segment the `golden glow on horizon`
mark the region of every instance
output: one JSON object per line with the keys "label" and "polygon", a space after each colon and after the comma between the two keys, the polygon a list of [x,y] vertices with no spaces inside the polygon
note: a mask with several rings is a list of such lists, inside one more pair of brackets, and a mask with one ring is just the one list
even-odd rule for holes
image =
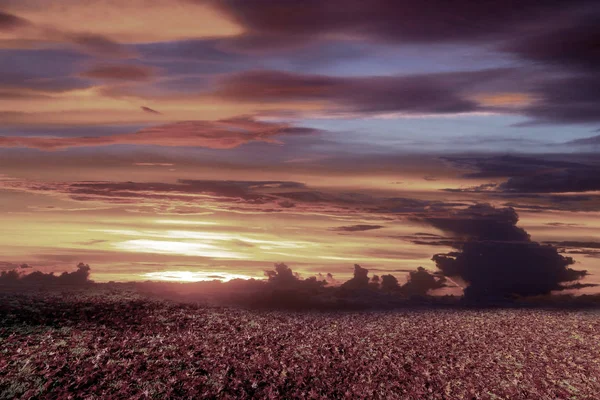
{"label": "golden glow on horizon", "polygon": [[[227,274],[259,277],[275,263],[284,262],[304,277],[331,272],[338,281],[351,278],[355,262],[379,275],[391,272],[402,282],[407,274],[396,270],[411,270],[419,266],[435,270],[431,255],[446,250],[440,247],[413,243],[411,237],[416,232],[443,235],[440,231],[408,220],[390,219],[367,213],[336,213],[313,206],[305,211],[300,205],[279,213],[227,212],[226,208],[206,213],[219,199],[190,197],[190,204],[201,206],[196,214],[182,215],[162,212],[163,200],[154,201],[152,197],[140,204],[97,203],[110,209],[86,210],[87,203],[70,199],[66,195],[42,196],[37,192],[6,191],[0,199],[4,205],[3,260],[14,264],[27,263],[42,271],[71,271],[80,260],[92,266],[92,279],[99,282],[112,280],[129,281],[148,279],[183,281],[204,280],[208,273],[198,274],[169,275],[168,271],[222,271]],[[382,177],[379,171],[367,171],[363,175],[297,176],[296,180],[325,193],[336,190],[327,187],[327,183],[346,184],[349,192],[362,189],[368,175],[373,176],[373,185],[366,194],[388,197],[400,197],[439,200],[439,187],[458,187],[478,184],[472,180],[461,180],[441,171],[431,169],[419,176],[410,169],[405,173],[393,177]],[[535,241],[598,240],[599,213],[548,211],[544,213],[523,211],[519,211],[520,225],[529,232]],[[598,258],[579,254],[575,259],[592,274],[585,282],[600,283]],[[131,166],[134,172],[149,171],[131,181],[150,182],[156,181],[171,182],[171,178],[158,177],[153,170]],[[222,177],[211,169],[204,171],[196,167],[196,175],[182,174],[183,179],[215,179]],[[357,224],[382,225],[380,229],[353,232],[336,229]],[[463,201],[467,193],[445,193],[445,201]],[[251,180],[277,180],[278,175],[256,174]],[[36,181],[36,187],[45,187],[44,181]],[[167,276],[160,277],[161,270],[167,271]],[[69,168],[64,174],[76,175]],[[131,177],[125,173],[120,175],[125,180]],[[563,223],[558,228],[550,223]]]}
{"label": "golden glow on horizon", "polygon": [[213,221],[208,221],[188,220],[184,220],[166,219],[162,219],[160,220],[155,220],[154,222],[159,224],[176,225],[191,225],[189,226],[198,225],[218,225],[218,223]]}
{"label": "golden glow on horizon", "polygon": [[145,273],[140,276],[150,280],[176,282],[192,282],[211,281],[218,280],[223,282],[227,282],[234,279],[241,279],[246,280],[253,279],[254,277],[246,275],[223,272],[186,271],[161,271],[159,272],[153,272]]}

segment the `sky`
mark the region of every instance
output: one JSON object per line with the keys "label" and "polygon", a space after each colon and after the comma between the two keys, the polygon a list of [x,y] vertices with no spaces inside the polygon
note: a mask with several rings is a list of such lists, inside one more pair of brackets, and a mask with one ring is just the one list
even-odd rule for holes
{"label": "sky", "polygon": [[91,265],[94,281],[260,277],[275,263],[285,262],[303,276],[332,273],[338,279],[351,278],[355,262],[377,274],[393,273],[400,278],[420,265],[435,272],[434,254],[452,252],[454,242],[469,239],[511,241],[514,236],[490,239],[478,227],[523,228],[531,242],[554,246],[560,254],[574,258],[574,268],[588,270],[584,283],[600,283],[600,6],[597,1],[497,1],[335,0],[323,1],[213,0],[0,0],[0,270],[25,263],[44,272],[73,270],[80,260]]}

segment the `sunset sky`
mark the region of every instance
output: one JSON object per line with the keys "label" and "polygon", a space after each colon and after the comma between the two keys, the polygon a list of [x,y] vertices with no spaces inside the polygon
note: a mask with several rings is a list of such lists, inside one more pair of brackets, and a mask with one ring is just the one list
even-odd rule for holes
{"label": "sunset sky", "polygon": [[[583,0],[459,1],[376,0],[280,1],[256,0],[0,0],[0,270],[26,263],[44,272],[73,270],[80,260],[91,265],[94,281],[162,279],[262,278],[275,262],[285,262],[303,276],[332,273],[337,280],[350,278],[355,262],[377,274],[392,273],[402,282],[407,271],[422,266],[434,272],[433,254],[452,251],[449,242],[460,230],[440,229],[442,221],[464,221],[467,206],[489,204],[498,209],[512,206],[519,215],[519,225],[538,243],[550,242],[578,262],[573,266],[590,272],[583,282],[600,284],[600,2]],[[482,218],[477,212],[466,219]]]}

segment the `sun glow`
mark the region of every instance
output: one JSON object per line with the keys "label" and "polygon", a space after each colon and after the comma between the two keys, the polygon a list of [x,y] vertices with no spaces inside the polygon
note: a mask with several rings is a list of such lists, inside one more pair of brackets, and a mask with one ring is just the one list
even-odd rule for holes
{"label": "sun glow", "polygon": [[150,240],[139,239],[141,240],[130,240],[114,245],[119,249],[132,252],[139,252],[163,254],[175,254],[191,256],[195,256],[230,259],[242,259],[247,257],[242,254],[226,250],[213,245],[202,243],[178,242],[172,241]]}
{"label": "sun glow", "polygon": [[253,277],[245,275],[222,272],[190,271],[161,271],[159,272],[153,272],[142,274],[141,276],[151,280],[177,282],[192,282],[211,281],[218,280],[223,282],[227,282],[234,279],[242,279],[247,280]]}

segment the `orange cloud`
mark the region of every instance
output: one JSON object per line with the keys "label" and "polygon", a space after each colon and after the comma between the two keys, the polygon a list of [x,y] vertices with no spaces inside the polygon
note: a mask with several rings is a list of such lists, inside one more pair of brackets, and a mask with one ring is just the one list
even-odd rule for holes
{"label": "orange cloud", "polygon": [[487,94],[476,96],[475,99],[477,101],[482,105],[488,107],[518,107],[527,106],[531,104],[534,100],[530,94],[524,93],[496,93],[494,94]]}
{"label": "orange cloud", "polygon": [[[232,36],[242,32],[240,26],[204,4],[195,4],[189,1],[177,0],[129,0],[125,2],[113,0],[103,1],[57,0],[24,0],[7,3],[5,11],[44,29],[51,30],[59,30],[67,34],[86,32],[90,34],[101,34],[112,41],[126,43],[144,43],[158,41],[166,41],[206,37]],[[48,40],[41,31],[31,35],[31,39],[42,41]],[[12,39],[22,39],[16,31]]]}

